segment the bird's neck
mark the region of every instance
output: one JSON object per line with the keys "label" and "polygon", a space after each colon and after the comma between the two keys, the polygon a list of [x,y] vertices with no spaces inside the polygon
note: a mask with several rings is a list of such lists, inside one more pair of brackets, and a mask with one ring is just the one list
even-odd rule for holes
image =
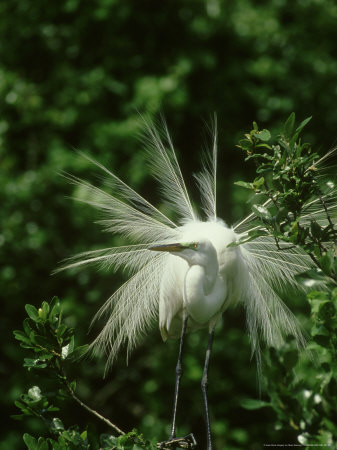
{"label": "bird's neck", "polygon": [[216,281],[216,276],[217,278],[219,267],[216,252],[214,248],[214,255],[207,259],[203,265],[191,265],[189,269],[188,278],[198,284],[202,286],[204,295],[209,295],[213,288]]}
{"label": "bird's neck", "polygon": [[218,272],[219,268],[217,258],[208,264],[202,267],[204,271],[205,275],[203,286],[205,295],[208,295],[212,290],[214,286]]}
{"label": "bird's neck", "polygon": [[[184,286],[184,304],[186,309],[186,313],[193,318],[196,323],[205,324],[220,310],[219,297],[213,295],[217,280],[217,264],[210,264],[208,265],[191,265],[186,274]],[[221,301],[223,301],[223,296],[221,293]]]}

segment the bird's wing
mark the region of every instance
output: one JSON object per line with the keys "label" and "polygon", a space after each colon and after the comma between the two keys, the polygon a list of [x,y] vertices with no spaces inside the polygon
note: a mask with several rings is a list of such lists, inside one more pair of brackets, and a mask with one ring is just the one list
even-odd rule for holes
{"label": "bird's wing", "polygon": [[241,249],[243,257],[247,270],[245,279],[241,288],[244,294],[241,298],[246,311],[246,320],[252,346],[252,353],[255,353],[259,372],[261,368],[260,339],[261,336],[268,346],[272,346],[278,348],[284,344],[285,336],[290,335],[294,336],[297,346],[302,349],[306,345],[306,340],[298,320],[281,299],[271,281],[278,271],[280,277],[287,277],[286,273],[280,267],[277,271],[274,266],[272,270],[272,277],[267,263],[262,265],[262,261],[251,254],[244,244]]}
{"label": "bird's wing", "polygon": [[[119,351],[120,347],[127,344],[127,355],[139,344],[139,340],[154,323],[158,316],[159,288],[163,271],[165,268],[165,255],[152,253],[146,264],[138,271],[113,294],[105,303],[95,316],[94,320],[105,318],[105,324],[98,336],[90,346],[90,350],[97,354],[106,353],[108,356],[106,371],[112,365]],[[146,257],[149,252],[144,249],[143,256]]]}
{"label": "bird's wing", "polygon": [[[103,218],[99,221],[104,227],[105,231],[120,234],[136,243],[151,243],[155,241],[161,241],[175,235],[173,223],[153,207],[151,216],[149,212],[152,205],[144,200],[143,204],[143,208],[139,205],[140,199],[140,195],[137,204],[128,198],[119,198],[113,194],[110,194],[99,188],[70,174],[65,177],[78,187],[77,194],[74,199],[92,206],[99,210]],[[147,211],[142,210],[146,208]]]}
{"label": "bird's wing", "polygon": [[301,249],[296,247],[292,247],[287,243],[279,242],[280,249],[278,249],[274,240],[272,237],[264,236],[241,245],[242,252],[246,259],[249,258],[249,263],[250,269],[262,274],[264,279],[276,289],[281,292],[290,285],[296,285],[297,290],[302,288],[298,285],[294,277],[296,275],[310,269],[313,265],[311,258]]}
{"label": "bird's wing", "polygon": [[125,201],[144,213],[169,226],[173,227],[177,226],[172,221],[143,197],[107,168],[96,160],[90,157],[82,152],[79,152],[80,155],[89,161],[100,169],[103,173],[107,175],[105,180],[105,184],[114,192],[118,192],[119,198]]}
{"label": "bird's wing", "polygon": [[157,127],[150,123],[146,123],[146,132],[144,140],[146,146],[149,153],[149,162],[155,177],[159,182],[162,195],[166,202],[172,206],[173,210],[177,212],[184,221],[189,220],[198,220],[197,215],[192,206],[186,187],[178,162],[172,142],[165,122],[162,118],[161,125]]}
{"label": "bird's wing", "polygon": [[71,175],[64,175],[77,187],[75,199],[95,207],[101,213],[102,218],[99,222],[108,232],[117,233],[135,244],[90,251],[81,253],[65,261],[59,270],[71,268],[80,268],[85,265],[96,264],[110,268],[114,270],[121,268],[130,274],[131,278],[118,289],[105,303],[97,314],[94,320],[105,317],[105,324],[103,329],[90,347],[90,350],[99,352],[104,351],[108,353],[107,370],[113,362],[122,344],[127,344],[128,354],[139,342],[139,338],[153,323],[153,319],[157,318],[159,307],[159,288],[163,272],[165,268],[166,255],[154,253],[148,250],[149,246],[161,243],[176,241],[179,231],[175,224],[103,166],[93,161],[98,166],[108,175],[108,183],[119,192],[111,194],[89,183]]}
{"label": "bird's wing", "polygon": [[[262,336],[268,345],[277,346],[282,345],[285,334],[291,334],[295,337],[299,347],[303,346],[305,342],[301,329],[297,320],[278,295],[287,289],[294,287],[298,290],[311,288],[310,283],[306,286],[299,285],[296,280],[295,275],[309,270],[314,264],[310,257],[300,248],[294,247],[285,242],[280,241],[277,248],[274,238],[270,236],[263,236],[239,246],[241,250],[247,273],[247,282],[243,285],[244,293],[242,300],[245,306],[247,314],[247,322],[253,349],[256,353],[259,362],[259,336]],[[300,223],[307,224],[314,220],[322,226],[334,226],[337,222],[337,188],[335,182],[327,181],[324,172],[324,164],[330,157],[335,155],[335,150],[317,162],[315,166],[321,175],[320,186],[322,194],[310,199],[303,207],[302,213],[299,219]],[[234,231],[241,236],[247,235],[250,230],[264,227],[254,224],[255,214],[251,214],[234,227]],[[324,288],[323,283],[318,288]],[[266,207],[271,201],[267,200]]]}
{"label": "bird's wing", "polygon": [[[82,252],[64,260],[61,264],[60,268],[56,269],[54,273],[69,269],[79,268],[86,265],[96,265],[100,268],[107,268],[115,273],[119,269],[126,270],[129,274],[134,274],[149,262],[152,258],[153,254],[147,251],[149,244],[132,245],[113,247]],[[154,246],[157,243],[153,243]]]}
{"label": "bird's wing", "polygon": [[166,255],[165,271],[163,272],[160,284],[159,322],[159,327],[164,342],[168,338],[178,338],[181,333],[183,312],[184,300],[184,286],[185,276],[188,269],[188,263],[179,257],[169,254]]}

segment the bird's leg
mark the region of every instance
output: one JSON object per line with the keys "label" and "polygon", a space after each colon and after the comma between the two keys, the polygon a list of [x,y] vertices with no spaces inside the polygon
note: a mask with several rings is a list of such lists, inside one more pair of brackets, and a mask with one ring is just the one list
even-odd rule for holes
{"label": "bird's leg", "polygon": [[171,440],[176,437],[176,417],[178,397],[179,391],[180,381],[183,373],[182,360],[182,355],[184,340],[185,335],[187,326],[188,316],[186,316],[183,320],[181,335],[179,349],[178,359],[176,367],[176,377],[175,386],[174,399],[173,412],[172,425],[171,432],[169,440]]}
{"label": "bird's leg", "polygon": [[184,337],[186,333],[187,326],[188,316],[184,316],[182,327],[179,349],[178,359],[176,367],[176,377],[174,398],[173,413],[172,426],[170,435],[169,440],[157,444],[158,449],[166,450],[179,448],[188,449],[192,450],[196,448],[197,444],[194,436],[191,432],[189,435],[179,438],[176,438],[176,417],[178,398],[180,382],[182,375],[183,371],[182,364],[182,354],[184,341]]}
{"label": "bird's leg", "polygon": [[205,360],[202,380],[201,382],[201,386],[203,397],[205,411],[205,415],[207,431],[207,450],[212,450],[212,446],[211,435],[209,415],[208,402],[207,395],[208,377],[208,373],[210,357],[211,352],[212,348],[214,333],[214,326],[209,334],[208,345]]}

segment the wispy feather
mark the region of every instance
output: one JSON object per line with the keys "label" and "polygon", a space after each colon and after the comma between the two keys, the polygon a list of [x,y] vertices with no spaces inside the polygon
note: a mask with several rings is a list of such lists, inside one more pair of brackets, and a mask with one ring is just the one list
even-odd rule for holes
{"label": "wispy feather", "polygon": [[[260,363],[260,337],[269,345],[277,347],[282,345],[287,334],[293,334],[299,347],[304,347],[305,341],[299,323],[279,296],[288,289],[301,289],[294,276],[312,267],[313,263],[307,254],[299,248],[289,248],[288,244],[280,242],[278,248],[272,237],[264,236],[231,249],[227,245],[255,228],[254,214],[250,214],[231,229],[216,216],[217,128],[216,119],[214,123],[212,147],[200,173],[196,175],[206,221],[201,221],[190,200],[166,124],[162,119],[160,128],[146,122],[146,136],[144,140],[147,150],[150,167],[159,184],[159,188],[164,200],[169,204],[181,223],[177,225],[119,178],[97,161],[87,158],[107,176],[105,185],[111,193],[71,175],[65,175],[77,188],[77,200],[89,204],[98,210],[101,216],[98,222],[106,231],[123,236],[128,245],[84,252],[65,261],[62,269],[75,268],[79,269],[87,265],[103,266],[114,271],[121,268],[131,276],[107,301],[96,315],[96,319],[104,318],[106,325],[91,346],[92,351],[108,353],[108,368],[113,362],[122,346],[126,345],[128,354],[139,343],[139,339],[158,319],[163,286],[169,291],[170,287],[185,279],[185,274],[169,279],[168,269],[175,266],[170,254],[149,252],[149,247],[160,244],[189,241],[200,236],[209,239],[216,249],[219,266],[219,283],[227,283],[227,292],[231,299],[225,299],[220,313],[233,303],[239,302],[246,308],[247,324],[253,351]],[[300,220],[304,224],[313,219],[322,224],[327,224],[327,210],[336,224],[337,218],[337,187],[331,184],[326,186],[322,196],[310,199],[304,206]],[[316,163],[315,169],[323,172],[326,156]],[[181,322],[182,315],[178,310],[177,316]],[[194,322],[195,328],[203,326]],[[180,265],[181,270],[185,270],[185,265]],[[166,297],[170,298],[170,292],[166,292]]]}
{"label": "wispy feather", "polygon": [[217,168],[217,153],[218,149],[217,126],[217,118],[214,116],[213,126],[211,130],[211,134],[213,141],[211,152],[207,151],[204,155],[203,161],[203,167],[202,171],[194,175],[197,181],[199,187],[202,206],[208,220],[216,220],[217,216],[216,205],[216,190]]}
{"label": "wispy feather", "polygon": [[162,117],[160,127],[155,127],[152,123],[146,122],[146,132],[144,140],[147,149],[150,167],[154,176],[160,183],[160,190],[164,199],[183,220],[197,220],[198,216],[192,206],[186,187],[178,162],[176,155],[165,120]]}

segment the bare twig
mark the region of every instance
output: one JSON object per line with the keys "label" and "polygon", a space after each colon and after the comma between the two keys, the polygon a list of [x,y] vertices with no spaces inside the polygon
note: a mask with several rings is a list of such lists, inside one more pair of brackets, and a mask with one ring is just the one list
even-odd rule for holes
{"label": "bare twig", "polygon": [[121,435],[125,435],[126,433],[122,431],[119,427],[114,424],[108,419],[103,416],[95,410],[90,407],[80,400],[76,395],[71,385],[68,380],[65,372],[63,366],[61,358],[59,358],[60,370],[63,382],[67,390],[72,398],[83,408],[90,413],[103,422],[111,428],[116,432]]}
{"label": "bare twig", "polygon": [[82,407],[110,427],[116,432],[120,434],[120,435],[124,435],[125,433],[119,428],[114,424],[106,418],[93,409],[91,408],[80,400],[75,394],[73,390],[70,385],[69,381],[65,378],[65,383],[68,391],[72,398]]}

